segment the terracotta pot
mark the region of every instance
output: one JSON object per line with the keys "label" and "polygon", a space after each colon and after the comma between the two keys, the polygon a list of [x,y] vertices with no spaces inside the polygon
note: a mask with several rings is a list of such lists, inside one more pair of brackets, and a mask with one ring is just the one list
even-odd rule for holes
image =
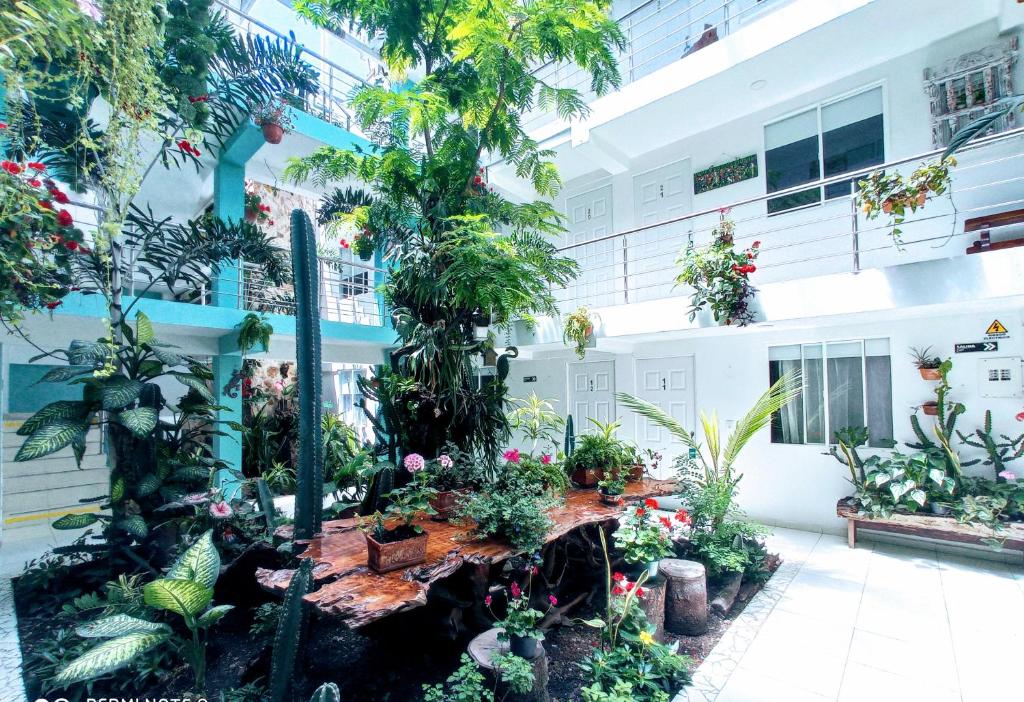
{"label": "terracotta pot", "polygon": [[429,501],[431,508],[435,510],[437,514],[433,515],[432,519],[436,521],[448,521],[454,514],[458,506],[459,501],[467,492],[459,489],[451,491],[439,491],[436,496]]}
{"label": "terracotta pot", "polygon": [[922,379],[929,381],[936,381],[941,380],[941,374],[939,369],[929,368],[918,368],[919,372]]}
{"label": "terracotta pot", "polygon": [[261,125],[263,135],[267,143],[274,144],[280,144],[283,138],[285,132],[283,127],[279,124],[267,122]]}
{"label": "terracotta pot", "polygon": [[638,482],[642,481],[644,477],[645,467],[644,463],[638,463],[630,467],[627,477],[627,482]]}
{"label": "terracotta pot", "polygon": [[930,416],[938,416],[938,407],[937,403],[933,402],[922,404],[921,408],[924,414]]}
{"label": "terracotta pot", "polygon": [[591,488],[596,487],[598,482],[602,478],[597,469],[587,468],[578,468],[571,475],[571,481],[580,488]]}
{"label": "terracotta pot", "polygon": [[382,544],[376,541],[370,534],[366,534],[368,557],[368,566],[377,573],[385,573],[410,567],[425,562],[428,534],[424,532],[413,537],[397,541]]}
{"label": "terracotta pot", "polygon": [[622,494],[610,494],[601,490],[599,493],[601,503],[610,506],[617,506],[623,503],[623,499]]}

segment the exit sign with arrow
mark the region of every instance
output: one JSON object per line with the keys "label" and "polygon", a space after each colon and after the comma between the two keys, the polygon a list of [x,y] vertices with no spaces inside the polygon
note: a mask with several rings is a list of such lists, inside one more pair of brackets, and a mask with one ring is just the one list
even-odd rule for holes
{"label": "exit sign with arrow", "polygon": [[960,353],[985,352],[993,352],[998,350],[998,342],[975,342],[973,343],[960,343],[954,345],[954,353]]}

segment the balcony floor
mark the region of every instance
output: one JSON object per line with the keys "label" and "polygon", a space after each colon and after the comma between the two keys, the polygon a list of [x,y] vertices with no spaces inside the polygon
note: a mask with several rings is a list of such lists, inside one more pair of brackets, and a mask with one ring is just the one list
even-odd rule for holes
{"label": "balcony floor", "polygon": [[676,702],[799,702],[872,699],[880,702],[917,700],[973,702],[1003,697],[1016,687],[1012,666],[1000,665],[993,652],[1020,651],[1024,636],[1005,623],[1024,620],[1024,573],[1017,553],[1014,564],[931,549],[867,542],[850,551],[842,537],[777,528],[768,546],[782,554],[785,563],[738,618],[694,675],[694,686],[676,698]]}

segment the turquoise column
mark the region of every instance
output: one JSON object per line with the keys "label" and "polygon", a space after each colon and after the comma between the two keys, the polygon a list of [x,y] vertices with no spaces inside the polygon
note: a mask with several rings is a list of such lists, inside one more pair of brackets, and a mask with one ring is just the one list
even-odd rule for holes
{"label": "turquoise column", "polygon": [[217,484],[223,491],[226,498],[231,499],[240,496],[241,480],[231,471],[241,471],[242,463],[242,452],[241,433],[232,429],[223,422],[232,421],[242,424],[242,404],[241,383],[231,387],[236,372],[240,372],[242,367],[242,358],[240,354],[234,355],[223,354],[213,357],[214,392],[217,405],[226,408],[218,411],[218,419],[222,422],[217,429],[227,435],[213,437],[213,452],[216,457],[228,464],[229,469],[221,469],[216,477]]}
{"label": "turquoise column", "polygon": [[[245,175],[245,166],[221,160],[215,168],[214,177],[214,216],[226,222],[240,222],[244,219]],[[216,306],[238,308],[242,307],[241,300],[241,273],[237,260],[222,267],[219,275],[212,282],[212,304]]]}

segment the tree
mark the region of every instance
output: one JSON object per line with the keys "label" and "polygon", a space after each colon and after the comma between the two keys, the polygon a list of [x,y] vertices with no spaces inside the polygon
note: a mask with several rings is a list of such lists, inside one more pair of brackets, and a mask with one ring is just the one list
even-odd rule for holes
{"label": "tree", "polygon": [[381,3],[370,0],[298,0],[295,9],[318,25],[338,29],[355,25],[382,40],[381,54],[395,76],[417,67],[424,77],[400,91],[378,86],[360,88],[352,98],[357,120],[373,144],[367,149],[324,148],[288,166],[287,178],[324,183],[354,177],[370,187],[370,202],[344,203],[340,191],[330,198],[339,222],[357,227],[358,236],[389,252],[394,270],[384,289],[402,345],[392,354],[389,372],[364,389],[382,404],[383,427],[404,450],[434,456],[447,441],[492,459],[509,435],[504,379],[509,357],[499,360],[497,379],[480,387],[475,379],[474,356],[494,353],[495,335],[477,341],[473,328],[495,321],[500,329],[520,318],[531,324],[534,315],[557,313],[550,290],[576,277],[577,264],[558,255],[548,238],[563,231],[560,215],[545,201],[513,203],[487,186],[483,160],[503,159],[543,197],[553,197],[561,185],[549,151],[541,149],[523,128],[523,115],[534,109],[553,109],[566,120],[582,117],[589,111],[578,90],[551,86],[533,74],[532,69],[548,62],[573,62],[591,76],[591,88],[599,95],[620,84],[614,51],[624,46],[622,31],[608,15],[609,3],[602,0],[436,0]]}

